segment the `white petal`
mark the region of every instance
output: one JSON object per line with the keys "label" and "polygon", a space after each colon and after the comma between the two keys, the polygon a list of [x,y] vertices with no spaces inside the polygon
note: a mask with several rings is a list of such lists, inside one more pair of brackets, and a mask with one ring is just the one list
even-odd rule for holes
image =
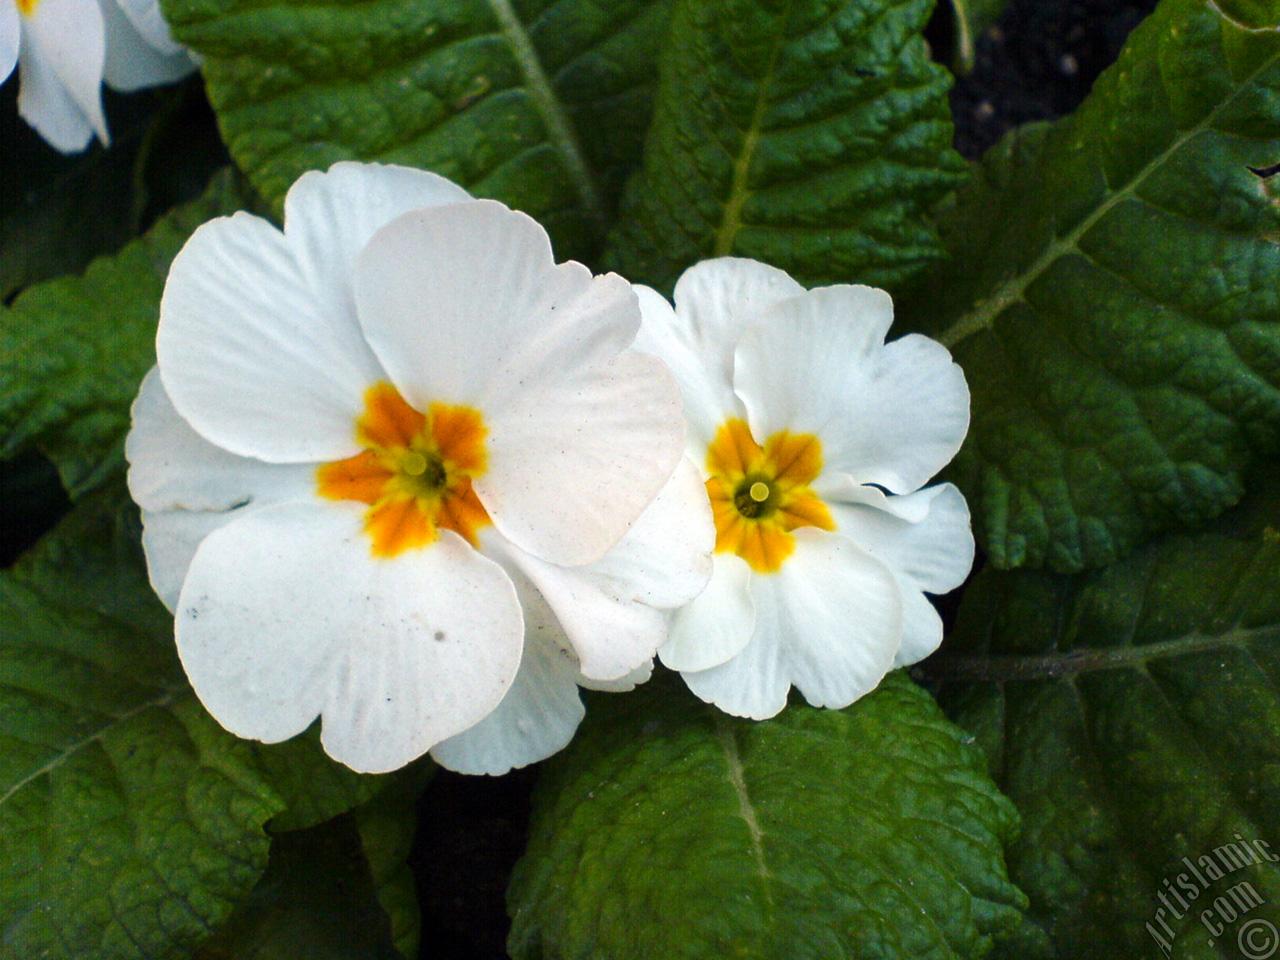
{"label": "white petal", "polygon": [[258,217],[239,212],[232,217],[215,219],[199,228],[174,260],[162,299],[156,352],[165,386],[178,412],[204,437],[235,454],[276,462],[325,462],[357,454],[355,422],[364,409],[364,390],[385,376],[365,341],[349,305],[332,299],[329,284],[317,280],[329,264],[316,259],[313,252]]}
{"label": "white petal", "polygon": [[499,775],[553,755],[569,743],[584,714],[577,683],[577,665],[572,654],[565,648],[563,634],[553,612],[536,589],[518,571],[513,578],[522,605],[526,627],[524,652],[517,676],[499,706],[477,724],[431,748],[431,756],[444,767],[461,773]]}
{"label": "white petal", "polygon": [[902,636],[902,600],[892,572],[843,536],[811,528],[796,530],[797,549],[777,573],[753,576],[751,588],[757,616],[755,633],[746,648],[729,662],[705,671],[682,674],[693,693],[732,714],[762,719],[775,715],[785,705],[787,685],[794,684],[813,706],[842,708],[873,689],[891,668]]}
{"label": "white petal", "polygon": [[940,484],[907,495],[887,496],[875,488],[863,487],[860,491],[861,503],[827,501],[839,531],[914,585],[915,589],[941,594],[954,589],[964,582],[972,567],[975,549],[967,503],[958,489],[952,484]]}
{"label": "white petal", "polygon": [[139,32],[116,0],[101,0],[101,9],[104,21],[106,46],[102,77],[109,86],[118,91],[130,92],[145,88],[174,82],[191,73],[197,67],[190,56],[180,49],[176,53],[165,54],[153,47]]}
{"label": "white petal", "polygon": [[360,256],[355,271],[355,297],[362,326],[393,382],[410,403],[421,408],[435,401],[476,406],[487,412],[507,405],[509,397],[535,384],[560,379],[613,358],[634,340],[640,314],[630,285],[615,275],[595,278],[579,263],[555,265],[547,233],[532,219],[492,201],[471,201],[407,213],[378,230]]}
{"label": "white petal", "polygon": [[145,376],[132,409],[132,428],[127,438],[125,452],[130,465],[128,476],[130,493],[135,501],[146,510],[226,511],[241,506],[275,503],[293,499],[313,499],[316,491],[315,464],[269,464],[259,460],[241,457],[214,446],[194,431],[172,406],[155,367]]}
{"label": "white petal", "polygon": [[277,465],[235,456],[208,443],[180,418],[166,394],[155,367],[145,377],[132,409],[132,428],[126,440],[125,452],[130,464],[128,478],[131,496],[143,509],[143,542],[152,586],[172,611],[192,558],[203,537],[249,512],[276,503],[315,497],[314,465]]}
{"label": "white petal", "polygon": [[[353,281],[357,257],[378,230],[406,212],[427,207],[471,201],[470,195],[463,188],[436,174],[403,166],[339,161],[324,172],[312,171],[303,174],[287,192],[284,209],[285,232],[291,243],[307,252],[307,283],[321,301],[340,305],[343,316],[356,317]],[[416,273],[420,263],[408,268]]]}
{"label": "white petal", "polygon": [[473,482],[497,529],[527,552],[553,563],[572,567],[597,560],[614,546],[671,477],[683,456],[684,431],[678,387],[663,364],[651,356],[630,351],[596,367],[574,370],[559,378],[532,381],[506,406],[486,412],[489,429],[488,469]]}
{"label": "white petal", "polygon": [[903,638],[894,659],[894,668],[913,664],[932,654],[941,644],[943,637],[943,623],[935,607],[919,589],[899,578],[903,599]]}
{"label": "white petal", "polygon": [[[719,425],[729,418],[743,418],[746,411],[732,389],[731,376],[714,363],[717,344],[700,343],[700,338],[712,339],[712,335],[728,333],[719,329],[707,332],[693,329],[680,319],[666,299],[650,288],[635,285],[643,319],[635,344],[635,348],[658,357],[669,366],[681,389],[688,432],[689,452],[701,463],[705,458],[707,445],[714,437]],[[732,344],[728,348],[731,362]]]}
{"label": "white petal", "polygon": [[756,614],[750,588],[752,573],[746,561],[730,553],[720,553],[715,556],[713,574],[707,587],[696,599],[673,614],[669,642],[659,650],[659,657],[669,669],[692,672],[705,670],[725,663],[740,653],[751,639],[756,628]]}
{"label": "white petal", "polygon": [[673,289],[674,311],[656,292],[640,287],[644,320],[636,347],[661,357],[672,367],[684,394],[691,435],[704,445],[714,437],[717,427],[730,416],[742,416],[740,403],[732,391],[735,349],[745,327],[774,303],[804,293],[804,289],[784,272],[756,261],[737,258],[720,258],[699,262],[684,272]]}
{"label": "white petal", "polygon": [[784,661],[785,645],[776,605],[767,599],[762,605],[755,600],[755,629],[748,642],[735,656],[723,663],[705,670],[681,672],[685,683],[696,696],[730,714],[755,719],[769,719],[785,708],[791,683],[790,673]]}
{"label": "white petal", "polygon": [[31,16],[23,17],[22,45],[20,61],[19,113],[53,146],[64,153],[83,150],[95,132],[104,144],[110,143],[101,102],[101,84],[105,52],[103,19],[97,0],[40,0]]}
{"label": "white petal", "polygon": [[175,41],[161,11],[159,0],[103,0],[103,2],[117,4],[137,32],[153,49],[166,56],[171,56],[185,51],[184,47]]}
{"label": "white petal", "polygon": [[171,613],[175,610],[190,564],[200,544],[209,534],[241,517],[249,508],[244,511],[232,510],[217,512],[195,511],[156,511],[142,510],[143,533],[142,540],[151,586]]}
{"label": "white petal", "polygon": [[602,680],[589,678],[579,675],[577,681],[579,685],[587,689],[604,692],[627,692],[648,681],[652,676],[654,665],[653,660],[649,660],[623,676],[613,680]]}
{"label": "white petal", "polygon": [[0,4],[0,84],[9,78],[17,64],[21,40],[21,28],[20,15],[15,4],[11,3]]}
{"label": "white petal", "polygon": [[393,560],[374,560],[362,528],[363,505],[286,503],[261,509],[207,536],[197,552],[179,600],[176,623],[179,654],[199,698],[224,727],[239,735],[276,743],[304,730],[318,713],[322,716],[322,743],[332,756],[360,772],[382,772],[398,768],[441,741],[477,723],[498,705],[515,677],[522,649],[523,623],[513,584],[504,572],[448,530],[427,548],[405,552]]}
{"label": "white petal", "polygon": [[875,483],[897,492],[916,490],[957,453],[969,423],[969,396],[963,373],[941,344],[919,335],[909,335],[886,346],[880,345],[891,320],[891,302],[884,292],[856,285],[820,288],[775,305],[768,316],[745,332],[736,354],[735,388],[747,407],[750,425],[758,440],[782,430],[815,434],[822,443],[825,469],[852,475],[859,483]]}
{"label": "white petal", "polygon": [[710,551],[714,542],[714,529],[703,485],[693,464],[683,460],[676,474],[622,540],[599,561],[574,568],[547,563],[496,537],[485,545],[506,568],[528,577],[554,612],[586,678],[609,681],[624,677],[651,660],[667,638],[667,619],[660,609],[679,606],[696,596],[706,584],[711,572]]}

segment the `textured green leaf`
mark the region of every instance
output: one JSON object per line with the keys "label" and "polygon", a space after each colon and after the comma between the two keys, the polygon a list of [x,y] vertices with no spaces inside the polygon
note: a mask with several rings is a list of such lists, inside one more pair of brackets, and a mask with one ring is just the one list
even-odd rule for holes
{"label": "textured green leaf", "polygon": [[573,744],[548,764],[537,788],[528,851],[515,870],[508,897],[514,920],[508,947],[517,960],[740,957],[797,960],[840,957],[965,958],[984,955],[994,934],[1016,922],[1023,897],[1006,879],[1001,850],[1016,828],[1012,810],[981,771],[981,757],[943,717],[929,697],[900,675],[891,675],[876,691],[845,711],[822,711],[794,704],[772,721],[757,723],[728,717],[688,696],[676,679],[655,680],[629,696],[595,701]]}
{"label": "textured green leaf", "polygon": [[[1255,454],[1280,448],[1280,183],[1250,171],[1280,162],[1280,30],[1245,31],[1206,0],[1166,0],[1140,28],[1076,114],[1051,126],[1022,131],[993,150],[941,222],[951,261],[900,307],[899,316],[950,346],[967,373],[974,398],[971,434],[951,472],[973,506],[980,539],[997,567],[1048,566],[1066,573],[1113,562],[1159,531],[1208,520],[1241,498],[1241,474]],[[1280,2],[1265,0],[1272,26],[1280,20]]]}
{"label": "textured green leaf", "polygon": [[280,834],[272,839],[269,864],[258,885],[222,927],[196,950],[194,960],[401,960],[391,940],[391,927],[377,900],[374,882],[362,851],[360,837],[352,817],[345,816],[305,830]]}
{"label": "textured green leaf", "polygon": [[[1161,956],[1147,923],[1166,937],[1160,919],[1177,932],[1175,957],[1238,957],[1239,920],[1215,939],[1201,913],[1238,883],[1247,882],[1267,902],[1249,915],[1280,924],[1280,863],[1264,862],[1224,871],[1218,848],[1261,839],[1280,860],[1280,497],[1273,487],[1197,535],[1174,536],[1137,552],[1120,565],[1074,578],[1035,571],[981,574],[967,594],[948,654],[926,666],[933,674],[983,679],[943,686],[942,700],[953,719],[979,736],[993,775],[1022,812],[1024,830],[1009,852],[1011,875],[1032,900],[1028,920],[1004,955],[1013,960]],[[1198,866],[1206,882],[1214,879],[1199,860],[1213,858],[1224,877],[1205,886],[1182,858]]]}
{"label": "textured green leaf", "polygon": [[106,508],[93,497],[0,581],[0,902],[0,958],[19,960],[38,958],[167,956],[206,933],[253,884],[267,859],[264,823],[284,805],[252,770],[249,751],[217,727],[188,692],[172,646],[169,615],[149,591],[137,558],[136,531],[121,529],[120,511]]}
{"label": "textured green leaf", "polygon": [[666,0],[347,0],[323,3],[271,0],[166,0],[165,10],[178,38],[202,53],[208,90],[233,157],[263,196],[277,205],[299,174],[349,159],[400,163],[435,170],[480,195],[501,200],[536,217],[550,231],[561,256],[585,257],[594,249],[613,210],[623,177],[637,161],[650,114],[654,56],[665,24]]}
{"label": "textured green leaf", "polygon": [[136,512],[122,507],[123,496],[110,490],[90,496],[12,570],[0,576],[0,959],[180,957],[209,932],[253,886],[267,861],[266,822],[282,814],[296,822],[343,810],[373,793],[382,781],[340,770],[306,740],[273,748],[241,741],[222,730],[201,707],[185,682],[172,640],[172,621],[149,588],[139,555]]}
{"label": "textured green leaf", "polygon": [[229,174],[217,177],[203,198],[167,214],[145,236],[126,245],[117,255],[94,261],[82,277],[56,279],[29,288],[8,308],[0,308],[0,458],[8,458],[33,445],[52,458],[73,500],[123,470],[123,440],[129,424],[129,409],[143,375],[154,362],[154,341],[160,297],[171,260],[194,229],[205,220],[240,208],[248,198]]}
{"label": "textured green leaf", "polygon": [[622,219],[612,238],[606,264],[634,280],[669,290],[684,268],[705,257],[735,254],[767,261],[811,284],[856,280],[883,285],[898,284],[940,256],[940,241],[924,210],[956,183],[962,161],[950,148],[952,129],[946,95],[950,75],[930,60],[921,34],[933,0],[681,0],[673,7],[671,40],[662,57],[658,97],[641,172],[629,186]]}
{"label": "textured green leaf", "polygon": [[407,862],[417,829],[417,801],[435,769],[427,760],[393,774],[393,782],[374,799],[355,810],[353,814],[379,902],[391,921],[391,937],[399,953],[408,960],[418,957],[421,932],[421,914],[414,875]]}

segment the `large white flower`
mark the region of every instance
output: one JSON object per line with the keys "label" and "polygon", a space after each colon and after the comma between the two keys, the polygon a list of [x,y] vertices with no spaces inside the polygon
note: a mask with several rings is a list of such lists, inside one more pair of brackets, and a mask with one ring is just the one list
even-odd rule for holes
{"label": "large white flower", "polygon": [[284,232],[244,212],[201,226],[175,260],[162,298],[157,366],[141,389],[127,446],[131,491],[144,511],[144,539],[153,585],[175,612],[178,653],[200,699],[222,724],[238,735],[273,742],[291,737],[322,716],[322,741],[331,755],[359,771],[393,770],[429,749],[455,769],[494,773],[547,756],[568,742],[581,715],[577,683],[624,687],[643,677],[667,631],[662,610],[688,602],[707,582],[713,536],[697,471],[681,460],[685,440],[678,387],[660,361],[630,349],[641,319],[634,291],[617,275],[595,277],[578,263],[555,264],[546,233],[531,219],[422,171],[345,163],[301,177],[286,197]]}
{"label": "large white flower", "polygon": [[681,672],[693,693],[735,715],[766,719],[782,709],[793,683],[815,706],[843,707],[875,687],[890,668],[914,662],[938,647],[943,625],[924,592],[941,593],[959,586],[971,567],[974,549],[965,500],[951,484],[920,489],[958,450],[968,426],[969,396],[962,372],[940,344],[915,334],[885,345],[893,304],[885,292],[864,286],[834,286],[807,291],[783,272],[755,261],[729,258],[702,262],[684,273],[674,291],[675,308],[649,288],[638,287],[644,320],[636,346],[666,360],[682,386],[689,429],[689,456],[702,465],[717,532],[713,577],[705,593],[675,615],[671,640],[659,653],[664,664]]}
{"label": "large white flower", "polygon": [[171,82],[191,73],[197,65],[188,52],[174,41],[160,11],[158,0],[0,0],[0,82],[6,81],[20,61],[19,114],[55,148],[65,153],[83,151],[95,133],[104,144],[109,142],[100,89],[102,82],[122,93]]}

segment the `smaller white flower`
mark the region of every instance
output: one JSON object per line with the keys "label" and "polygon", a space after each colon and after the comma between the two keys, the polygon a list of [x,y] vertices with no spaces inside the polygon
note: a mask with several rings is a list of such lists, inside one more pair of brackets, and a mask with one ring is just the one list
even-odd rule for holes
{"label": "smaller white flower", "polygon": [[442,764],[464,772],[497,773],[547,757],[568,743],[582,715],[578,685],[624,688],[643,679],[667,633],[666,610],[690,601],[708,581],[713,532],[698,471],[682,459],[684,432],[678,387],[659,360],[630,349],[641,318],[632,286],[616,275],[594,276],[579,263],[555,264],[548,236],[534,221],[429,173],[397,167],[344,163],[300,178],[285,198],[284,231],[243,212],[198,229],[172,264],[161,306],[156,369],[142,383],[126,448],[131,493],[143,510],[145,550],[153,586],[174,612],[178,652],[196,693],[215,718],[237,735],[274,743],[298,734],[321,716],[321,742],[334,758],[367,773],[395,769],[429,750]]}
{"label": "smaller white flower", "polygon": [[974,546],[965,499],[951,484],[920,488],[957,453],[969,425],[969,395],[962,372],[942,345],[916,334],[885,344],[893,307],[885,292],[853,284],[806,290],[782,271],[751,260],[727,258],[701,262],[684,273],[674,291],[675,308],[653,290],[637,286],[644,320],[635,345],[666,360],[680,382],[688,424],[688,456],[702,466],[717,533],[713,576],[705,592],[675,615],[671,639],[658,655],[701,698],[735,715],[764,719],[781,711],[794,684],[814,706],[843,707],[871,690],[891,668],[915,662],[937,649],[943,625],[925,593],[942,593],[959,586],[972,566]]}
{"label": "smaller white flower", "polygon": [[0,82],[6,81],[20,62],[19,114],[53,147],[66,154],[83,150],[95,134],[106,145],[109,141],[100,90],[102,82],[123,93],[172,82],[192,72],[197,64],[189,53],[174,41],[160,12],[158,0],[0,0]]}

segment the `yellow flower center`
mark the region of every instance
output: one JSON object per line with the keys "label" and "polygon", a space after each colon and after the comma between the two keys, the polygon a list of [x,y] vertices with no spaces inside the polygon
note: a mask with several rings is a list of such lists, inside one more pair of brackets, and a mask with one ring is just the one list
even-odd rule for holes
{"label": "yellow flower center", "polygon": [[365,532],[370,536],[373,556],[391,558],[406,550],[425,546],[437,540],[439,528],[451,529],[478,547],[477,530],[491,521],[472,488],[472,478],[483,474],[486,464],[484,441],[487,431],[479,410],[433,402],[425,415],[411,407],[389,383],[378,383],[366,390],[365,411],[356,422],[356,438],[365,449],[351,458],[322,465],[317,472],[318,493],[328,499],[357,501],[370,505],[365,515]]}
{"label": "yellow flower center", "polygon": [[716,552],[734,552],[759,573],[776,572],[795,549],[793,530],[805,525],[833,531],[836,526],[827,507],[808,486],[819,474],[822,466],[821,443],[814,435],[779,432],[768,438],[763,448],[754,439],[745,421],[734,418],[722,424],[708,450],[707,468],[711,476],[706,482],[717,531]]}
{"label": "yellow flower center", "polygon": [[28,17],[32,15],[39,1],[40,0],[15,0],[20,13]]}

